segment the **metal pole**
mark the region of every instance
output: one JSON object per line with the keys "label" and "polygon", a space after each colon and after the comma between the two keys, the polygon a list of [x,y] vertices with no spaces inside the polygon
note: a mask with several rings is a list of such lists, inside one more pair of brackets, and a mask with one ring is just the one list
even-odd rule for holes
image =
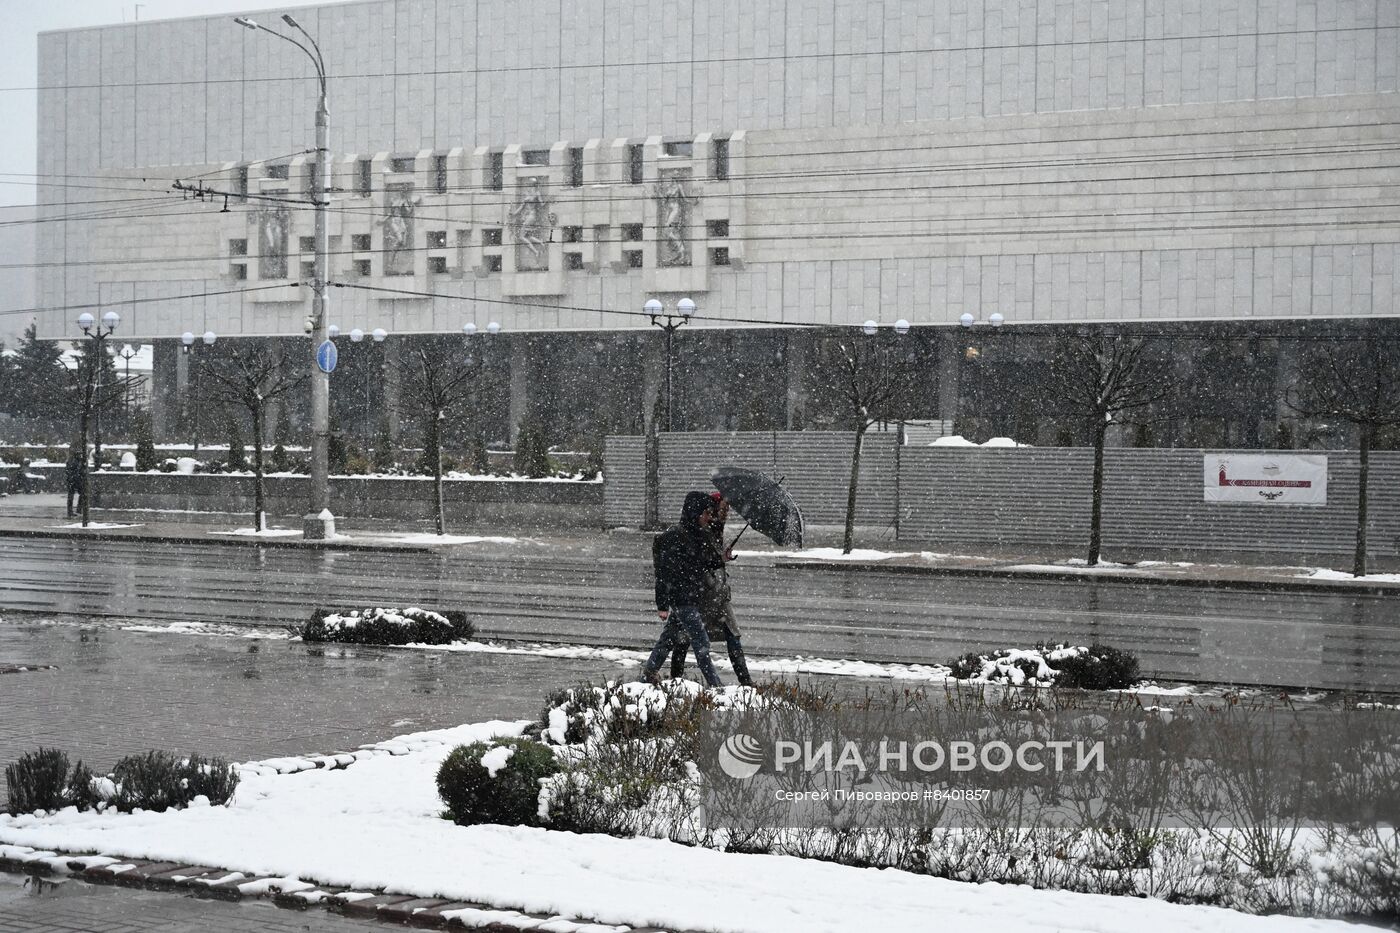
{"label": "metal pole", "polygon": [[665,346],[666,364],[665,371],[666,383],[665,387],[666,397],[666,432],[672,432],[672,378],[673,356],[673,336],[675,328],[669,318],[664,328],[665,336]]}
{"label": "metal pole", "polygon": [[330,510],[328,466],[329,419],[329,374],[321,371],[315,360],[317,348],[329,338],[326,290],[327,286],[329,245],[326,207],[330,182],[329,115],[325,83],[323,75],[315,119],[317,163],[313,178],[315,265],[312,306],[312,438],[309,510],[303,521],[303,534],[306,539],[322,540],[334,535],[334,520]]}
{"label": "metal pole", "polygon": [[101,452],[101,378],[102,374],[101,355],[104,350],[102,339],[99,335],[93,339],[91,348],[95,370],[94,408],[94,461],[93,465],[94,469],[99,468]]}

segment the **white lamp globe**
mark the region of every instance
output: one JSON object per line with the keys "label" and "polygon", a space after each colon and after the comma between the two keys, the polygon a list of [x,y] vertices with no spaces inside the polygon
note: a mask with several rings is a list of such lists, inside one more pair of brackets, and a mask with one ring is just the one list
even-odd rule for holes
{"label": "white lamp globe", "polygon": [[202,337],[203,343],[207,346],[213,346],[218,338],[212,330],[205,332]]}
{"label": "white lamp globe", "polygon": [[904,335],[908,333],[911,327],[910,322],[904,319],[898,319],[894,325],[894,329],[897,334]]}
{"label": "white lamp globe", "polygon": [[338,325],[332,324],[327,327],[328,336],[331,338],[337,338],[340,334],[340,329]]}
{"label": "white lamp globe", "polygon": [[694,314],[696,310],[696,305],[694,301],[688,297],[681,299],[678,303],[678,311],[684,317],[688,318]]}
{"label": "white lamp globe", "polygon": [[187,331],[182,334],[181,339],[182,344],[187,348],[193,345],[195,339],[195,335],[191,331]]}
{"label": "white lamp globe", "polygon": [[492,321],[487,324],[487,333],[494,335],[499,333],[501,329],[500,323]]}
{"label": "white lamp globe", "polygon": [[365,335],[363,329],[355,328],[350,331],[349,338],[354,343],[362,342]]}
{"label": "white lamp globe", "polygon": [[1005,318],[1000,312],[995,312],[989,317],[990,324],[994,327],[999,327],[1003,325]]}
{"label": "white lamp globe", "polygon": [[650,315],[658,315],[662,313],[663,309],[662,303],[657,299],[653,298],[646,301],[644,308],[645,312]]}
{"label": "white lamp globe", "polygon": [[95,322],[95,319],[92,314],[85,312],[78,316],[76,320],[78,327],[86,331],[91,329]]}
{"label": "white lamp globe", "polygon": [[877,333],[878,325],[876,321],[872,320],[866,320],[862,326],[863,332],[867,335],[873,335]]}
{"label": "white lamp globe", "polygon": [[462,331],[464,335],[471,336],[476,334],[478,329],[474,322],[468,322],[462,325]]}
{"label": "white lamp globe", "polygon": [[372,337],[375,342],[383,342],[388,336],[386,331],[381,328],[375,328],[372,332]]}
{"label": "white lamp globe", "polygon": [[975,320],[974,316],[970,313],[964,312],[959,319],[962,326],[970,328],[972,327]]}
{"label": "white lamp globe", "polygon": [[104,325],[113,330],[120,322],[120,315],[114,311],[109,311],[104,314],[102,318]]}

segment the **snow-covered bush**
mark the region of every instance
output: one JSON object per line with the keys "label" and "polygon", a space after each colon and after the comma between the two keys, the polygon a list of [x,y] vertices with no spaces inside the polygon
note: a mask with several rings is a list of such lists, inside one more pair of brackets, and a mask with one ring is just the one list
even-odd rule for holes
{"label": "snow-covered bush", "polygon": [[16,813],[29,813],[39,810],[53,811],[69,806],[77,806],[85,810],[92,802],[92,773],[80,760],[70,771],[68,756],[62,750],[41,748],[35,752],[24,754],[14,763],[6,767],[6,780],[10,808]]}
{"label": "snow-covered bush", "polygon": [[448,809],[445,816],[462,825],[492,824],[537,826],[541,824],[540,811],[541,782],[562,770],[553,750],[544,744],[524,737],[459,746],[453,749],[440,766],[436,779],[439,795]]}
{"label": "snow-covered bush", "polygon": [[112,786],[109,804],[126,813],[136,809],[160,812],[168,809],[185,807],[200,797],[206,798],[211,805],[224,805],[230,800],[239,782],[238,775],[229,763],[218,758],[205,758],[195,755],[183,759],[165,752],[153,750],[143,754],[127,756],[116,764],[109,778]]}
{"label": "snow-covered bush", "polygon": [[1130,688],[1139,678],[1139,662],[1130,652],[1102,645],[1078,646],[1061,643],[1040,645],[1031,649],[1003,648],[981,653],[969,653],[950,662],[951,675],[960,680],[1017,685],[1101,690]]}
{"label": "snow-covered bush", "polygon": [[406,609],[388,608],[370,608],[340,611],[316,610],[309,621],[295,631],[305,642],[335,642],[371,645],[442,644],[471,638],[476,630],[464,612],[452,611],[442,613],[411,607]]}

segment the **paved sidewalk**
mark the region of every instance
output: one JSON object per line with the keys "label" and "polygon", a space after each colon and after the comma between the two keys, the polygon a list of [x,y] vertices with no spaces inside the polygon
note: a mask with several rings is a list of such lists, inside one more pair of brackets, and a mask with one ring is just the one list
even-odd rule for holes
{"label": "paved sidewalk", "polygon": [[[83,529],[65,516],[63,498],[52,494],[0,498],[0,536],[106,540],[137,540],[167,543],[213,543],[247,547],[451,553],[491,545],[491,538],[516,537],[542,547],[535,556],[547,559],[550,548],[605,557],[646,558],[651,534],[628,529],[590,534],[517,534],[503,528],[452,528],[446,545],[424,541],[424,529],[416,525],[408,530],[387,522],[339,520],[341,535],[331,541],[305,541],[294,531],[292,519],[271,523],[294,533],[283,536],[230,535],[231,531],[250,526],[246,515],[231,515],[116,512],[98,509],[93,515],[93,527]],[[1193,561],[1158,560],[1101,564],[1093,569],[1073,562],[1068,553],[976,555],[933,552],[900,542],[880,542],[880,559],[802,559],[755,534],[744,536],[743,559],[786,569],[856,573],[873,571],[1018,580],[1081,580],[1087,577],[1118,582],[1217,587],[1252,590],[1350,592],[1400,596],[1400,562],[1376,559],[1370,576],[1358,579],[1340,575],[1309,576],[1310,567],[1288,565],[1282,554],[1277,565],[1228,564]],[[834,533],[814,533],[813,547],[835,542]],[[1337,554],[1329,563],[1334,568],[1350,567],[1350,559]],[[463,538],[486,539],[474,543]]]}

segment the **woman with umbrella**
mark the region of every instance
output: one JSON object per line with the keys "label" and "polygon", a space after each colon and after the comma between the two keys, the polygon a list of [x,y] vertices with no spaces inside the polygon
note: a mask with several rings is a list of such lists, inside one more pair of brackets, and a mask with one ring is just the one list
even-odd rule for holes
{"label": "woman with umbrella", "polygon": [[[722,564],[707,573],[700,609],[707,636],[712,641],[719,638],[724,639],[731,664],[740,686],[752,686],[753,682],[748,670],[740,633],[731,604],[731,594],[726,568]],[[710,494],[714,516],[707,528],[712,540],[712,545],[725,561],[733,560],[732,552],[724,543],[724,527],[731,506],[718,491]],[[671,678],[676,679],[684,677],[685,659],[689,644],[683,643],[674,646],[671,657]]]}
{"label": "woman with umbrella", "polygon": [[711,687],[723,686],[710,657],[709,644],[700,609],[705,589],[705,577],[712,571],[723,567],[724,559],[716,547],[708,527],[714,516],[711,499],[705,492],[692,491],[685,496],[680,522],[657,536],[653,543],[657,615],[665,622],[660,636],[644,666],[643,677],[650,682],[658,682],[657,671],[675,645],[688,639],[706,683]]}

